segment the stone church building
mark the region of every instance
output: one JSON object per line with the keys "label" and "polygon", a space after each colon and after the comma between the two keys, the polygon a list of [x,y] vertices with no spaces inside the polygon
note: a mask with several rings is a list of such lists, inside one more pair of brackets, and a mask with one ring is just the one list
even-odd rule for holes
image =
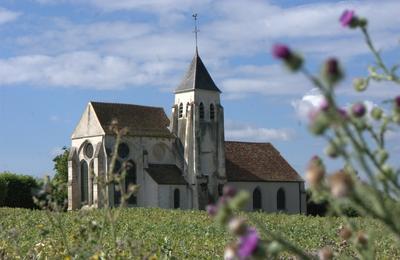
{"label": "stone church building", "polygon": [[[108,178],[112,154],[117,155],[113,172],[119,173],[124,165],[128,165],[122,189],[126,189],[130,183],[140,185],[138,192],[127,200],[128,206],[192,209],[204,209],[207,204],[218,199],[222,192],[223,185],[229,185],[248,191],[251,196],[246,210],[261,210],[269,212],[305,213],[306,205],[303,180],[299,175],[270,143],[259,143],[224,141],[224,110],[220,100],[221,92],[214,82],[196,51],[196,53],[184,78],[175,90],[175,99],[170,120],[162,108],[127,104],[89,102],[81,118],[72,135],[72,142],[68,164],[68,208],[72,210],[87,205],[98,207],[106,206],[104,193],[100,192],[97,182],[99,177]],[[120,204],[121,192],[115,184],[105,187],[109,200],[107,205],[114,206]],[[120,145],[114,150],[117,135],[109,127],[116,121],[120,127],[127,128],[127,134],[121,137]]]}

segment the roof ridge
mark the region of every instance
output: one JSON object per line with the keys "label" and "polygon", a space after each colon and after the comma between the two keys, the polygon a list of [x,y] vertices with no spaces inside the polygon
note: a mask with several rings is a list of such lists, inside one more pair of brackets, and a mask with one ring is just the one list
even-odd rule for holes
{"label": "roof ridge", "polygon": [[152,108],[163,109],[163,107],[153,106],[141,105],[135,104],[121,103],[109,102],[93,101],[89,101],[89,103],[93,104],[93,103],[97,104],[114,105],[131,106],[147,108]]}
{"label": "roof ridge", "polygon": [[251,144],[267,144],[272,145],[272,143],[270,142],[257,142],[253,141],[255,142],[247,141],[241,141],[229,140],[225,140],[225,143],[236,143]]}

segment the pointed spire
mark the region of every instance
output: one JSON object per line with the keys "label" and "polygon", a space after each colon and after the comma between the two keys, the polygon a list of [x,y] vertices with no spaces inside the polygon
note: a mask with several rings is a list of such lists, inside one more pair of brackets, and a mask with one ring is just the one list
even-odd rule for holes
{"label": "pointed spire", "polygon": [[193,58],[189,68],[182,81],[175,90],[175,93],[188,91],[198,89],[221,92],[216,85],[210,75],[200,57],[196,48],[196,52]]}

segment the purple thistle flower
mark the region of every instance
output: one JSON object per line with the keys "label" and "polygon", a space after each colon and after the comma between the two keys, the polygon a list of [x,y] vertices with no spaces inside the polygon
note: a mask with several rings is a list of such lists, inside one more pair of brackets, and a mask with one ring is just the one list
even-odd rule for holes
{"label": "purple thistle flower", "polygon": [[399,108],[400,110],[400,96],[398,96],[395,98],[395,102],[398,109]]}
{"label": "purple thistle flower", "polygon": [[282,59],[286,60],[289,59],[292,54],[290,50],[286,45],[280,44],[276,44],[273,46],[272,53],[275,58]]}
{"label": "purple thistle flower", "polygon": [[340,107],[337,111],[342,118],[343,119],[347,119],[347,114],[346,110],[345,110],[341,108]]}
{"label": "purple thistle flower", "polygon": [[237,191],[234,187],[230,186],[226,185],[228,186],[224,186],[223,189],[223,196],[225,196],[229,198],[231,198],[235,196],[237,192]]}
{"label": "purple thistle flower", "polygon": [[240,238],[237,252],[241,260],[242,259],[247,259],[256,251],[260,239],[259,236],[254,228],[250,228],[246,234]]}
{"label": "purple thistle flower", "polygon": [[211,216],[215,216],[217,214],[218,210],[218,209],[215,205],[209,204],[211,205],[207,205],[206,209],[207,213]]}
{"label": "purple thistle flower", "polygon": [[353,22],[356,17],[355,18],[354,11],[352,10],[345,10],[341,16],[340,18],[340,22],[343,27],[345,27],[350,26],[352,22]]}
{"label": "purple thistle flower", "polygon": [[365,105],[362,103],[357,103],[352,106],[352,114],[356,117],[363,117],[365,115],[366,111]]}
{"label": "purple thistle flower", "polygon": [[320,104],[320,110],[325,112],[328,111],[329,105],[329,104],[326,99],[323,99]]}

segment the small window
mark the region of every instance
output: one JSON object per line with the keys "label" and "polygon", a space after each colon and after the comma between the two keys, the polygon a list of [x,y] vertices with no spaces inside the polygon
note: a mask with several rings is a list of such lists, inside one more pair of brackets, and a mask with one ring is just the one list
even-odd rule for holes
{"label": "small window", "polygon": [[116,160],[115,161],[112,173],[115,174],[120,174],[121,167],[122,165],[121,163],[118,159]]}
{"label": "small window", "polygon": [[128,157],[129,153],[129,146],[125,143],[121,143],[118,147],[118,156],[122,159],[126,159]]}
{"label": "small window", "polygon": [[204,107],[203,103],[200,103],[199,108],[199,113],[200,119],[204,119]]}
{"label": "small window", "polygon": [[214,120],[215,116],[215,109],[213,104],[210,104],[210,120]]}
{"label": "small window", "polygon": [[182,118],[183,116],[183,105],[184,104],[180,103],[179,108],[179,118]]}
{"label": "small window", "polygon": [[261,210],[262,208],[262,197],[260,189],[257,187],[253,192],[253,210]]}
{"label": "small window", "polygon": [[176,209],[180,207],[180,193],[179,189],[175,189],[174,192],[174,208]]}
{"label": "small window", "polygon": [[85,154],[87,158],[92,158],[94,150],[93,149],[93,145],[91,143],[87,143],[85,146],[84,150],[84,154]]}
{"label": "small window", "polygon": [[285,196],[285,192],[283,188],[280,188],[277,193],[277,210],[285,210],[286,208]]}

